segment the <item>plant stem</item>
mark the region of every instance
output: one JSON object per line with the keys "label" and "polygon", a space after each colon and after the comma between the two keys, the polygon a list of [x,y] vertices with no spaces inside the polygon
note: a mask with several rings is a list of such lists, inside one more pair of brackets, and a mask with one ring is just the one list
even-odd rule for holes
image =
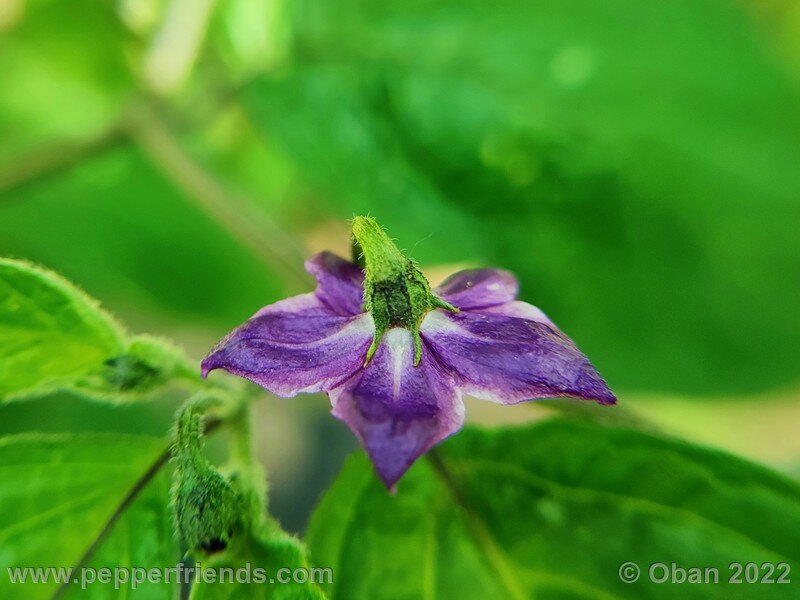
{"label": "plant stem", "polygon": [[127,141],[123,131],[118,125],[114,125],[95,137],[82,142],[59,144],[43,150],[38,149],[0,168],[0,194],[21,188],[28,184],[53,176],[68,169],[84,160],[97,155],[111,148],[124,145]]}
{"label": "plant stem", "polygon": [[247,247],[269,267],[279,273],[293,290],[307,289],[311,280],[302,267],[304,251],[291,235],[286,234],[271,218],[252,201],[240,195],[231,194],[212,176],[199,165],[184,151],[168,129],[153,112],[140,108],[131,111],[128,133],[142,149],[156,167],[184,193],[187,198]]}

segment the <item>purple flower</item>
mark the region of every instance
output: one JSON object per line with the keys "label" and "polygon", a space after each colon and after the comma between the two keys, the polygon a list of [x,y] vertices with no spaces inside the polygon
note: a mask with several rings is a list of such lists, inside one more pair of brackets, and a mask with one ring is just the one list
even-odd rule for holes
{"label": "purple flower", "polygon": [[420,455],[461,428],[464,418],[463,394],[503,404],[513,404],[532,399],[570,397],[615,404],[615,396],[586,357],[538,308],[517,300],[518,284],[512,273],[496,269],[476,269],[457,272],[432,291],[414,263],[405,258],[372,219],[357,216],[352,227],[365,261],[365,268],[325,251],[308,260],[305,268],[318,279],[317,290],[269,305],[223,339],[202,362],[203,376],[217,367],[253,381],[279,396],[290,397],[302,392],[326,392],[331,398],[333,415],[345,422],[362,443],[386,486],[391,488]]}

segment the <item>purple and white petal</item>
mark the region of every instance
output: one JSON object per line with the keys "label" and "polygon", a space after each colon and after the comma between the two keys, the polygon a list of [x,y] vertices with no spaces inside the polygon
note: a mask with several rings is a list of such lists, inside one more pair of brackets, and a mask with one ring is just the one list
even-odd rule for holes
{"label": "purple and white petal", "polygon": [[288,397],[303,392],[327,391],[351,376],[362,366],[374,334],[374,323],[371,315],[342,316],[336,313],[313,292],[287,299],[263,308],[244,324],[233,331],[216,346],[202,363],[202,373],[204,377],[212,370],[220,368],[250,380],[280,396]]}
{"label": "purple and white petal", "polygon": [[520,318],[544,323],[557,330],[555,325],[543,311],[537,307],[528,303],[521,301],[512,301],[500,305],[484,308],[479,310],[480,313],[501,315]]}
{"label": "purple and white petal", "polygon": [[459,309],[470,310],[498,305],[515,300],[519,290],[519,286],[516,279],[510,272],[498,269],[470,269],[457,272],[450,276],[434,290],[435,294]]}
{"label": "purple and white petal", "polygon": [[424,350],[420,365],[413,366],[414,348],[411,334],[407,329],[395,328],[386,332],[370,363],[350,380],[330,392],[334,416],[344,421],[363,444],[384,484],[390,489],[417,459],[434,445],[461,428],[464,417],[463,403],[451,376],[428,350]]}
{"label": "purple and white petal", "polygon": [[531,399],[558,397],[572,397],[596,401],[602,404],[613,404],[617,400],[593,366],[569,338],[554,326],[542,321],[490,313],[462,312],[455,314],[436,309],[426,315],[420,330],[425,343],[442,362],[457,375],[459,388],[462,392],[478,398],[506,404],[512,404]]}
{"label": "purple and white petal", "polygon": [[316,278],[318,285],[315,294],[336,313],[342,315],[355,315],[363,312],[363,290],[364,272],[360,267],[328,251],[317,254],[305,262],[306,270]]}

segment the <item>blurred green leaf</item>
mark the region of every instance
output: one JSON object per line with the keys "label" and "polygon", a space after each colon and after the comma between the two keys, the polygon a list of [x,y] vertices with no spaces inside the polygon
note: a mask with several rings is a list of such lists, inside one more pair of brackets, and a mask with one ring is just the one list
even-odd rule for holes
{"label": "blurred green leaf", "polygon": [[177,330],[181,324],[205,325],[215,328],[207,343],[279,296],[284,284],[219,225],[196,207],[175,184],[158,171],[139,150],[128,147],[106,151],[69,169],[30,181],[20,187],[0,192],[0,254],[15,255],[44,263],[85,286],[134,326],[151,326],[156,316]]}
{"label": "blurred green leaf", "polygon": [[67,281],[54,273],[19,261],[0,259],[0,366],[0,399],[5,398],[65,379],[76,378],[100,367],[104,361],[121,353],[125,346],[123,329],[100,309],[98,304]]}
{"label": "blurred green leaf", "polygon": [[[285,78],[259,80],[247,89],[246,96],[254,122],[266,136],[277,135],[299,163],[302,176],[330,196],[326,209],[336,210],[342,219],[379,210],[380,219],[405,248],[428,260],[439,261],[465,261],[481,255],[489,241],[483,238],[473,219],[458,206],[449,205],[444,198],[446,191],[439,188],[420,171],[416,160],[425,160],[424,156],[407,155],[394,125],[373,109],[382,92],[351,69],[337,67],[323,68],[299,69]],[[316,218],[313,213],[303,216],[308,220]]]}
{"label": "blurred green leaf", "polygon": [[[76,565],[84,553],[100,534],[121,503],[141,478],[166,450],[164,439],[139,436],[88,434],[37,435],[23,434],[0,438],[0,463],[4,473],[0,481],[0,564],[12,567],[70,567]],[[13,585],[6,576],[0,579],[0,594],[5,598],[49,598],[57,586],[53,583],[33,585]]]}
{"label": "blurred green leaf", "polygon": [[134,57],[137,45],[118,19],[112,6],[103,0],[28,0],[20,2],[9,2],[8,11],[20,10],[19,17],[0,29],[0,71],[3,75],[3,84],[0,88],[0,165],[45,143],[50,144],[81,140],[97,135],[109,127],[117,117],[125,97],[133,86],[128,60]]}
{"label": "blurred green leaf", "polygon": [[800,94],[740,6],[721,0],[644,3],[627,0],[595,3],[584,0],[493,3],[417,1],[400,5],[363,0],[330,3],[308,0],[293,3],[296,60],[288,67],[255,83],[244,94],[255,123],[294,157],[303,176],[341,218],[370,210],[423,262],[482,262],[508,267],[520,275],[524,298],[542,307],[583,347],[614,387],[719,394],[754,391],[797,382],[799,375],[800,320],[794,304],[800,292],[800,238],[794,234],[800,214],[797,192],[800,187]]}
{"label": "blurred green leaf", "polygon": [[[795,571],[800,563],[800,489],[790,481],[734,457],[633,431],[580,423],[553,421],[538,425],[501,430],[466,430],[442,446],[429,461],[418,463],[400,483],[396,496],[386,493],[363,455],[351,459],[312,517],[307,538],[315,563],[333,567],[336,577],[328,591],[331,598],[366,599],[393,598],[673,598],[674,588],[650,583],[645,572],[639,582],[630,585],[619,580],[618,569],[626,561],[636,561],[644,571],[654,562],[719,568],[720,581],[727,581],[730,562],[789,562]],[[681,587],[685,598],[752,598],[752,588],[722,584]],[[765,584],[758,589],[759,598],[785,598],[789,587]]]}

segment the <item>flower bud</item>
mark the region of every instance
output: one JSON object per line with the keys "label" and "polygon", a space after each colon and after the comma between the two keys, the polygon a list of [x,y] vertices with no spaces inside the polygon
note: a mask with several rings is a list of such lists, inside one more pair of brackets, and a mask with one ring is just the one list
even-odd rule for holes
{"label": "flower bud", "polygon": [[190,403],[181,412],[178,419],[176,444],[174,450],[176,469],[176,477],[173,489],[173,504],[178,535],[186,544],[190,550],[211,553],[224,549],[235,532],[240,529],[244,506],[241,496],[220,473],[206,460],[201,451],[201,440],[200,403]]}

